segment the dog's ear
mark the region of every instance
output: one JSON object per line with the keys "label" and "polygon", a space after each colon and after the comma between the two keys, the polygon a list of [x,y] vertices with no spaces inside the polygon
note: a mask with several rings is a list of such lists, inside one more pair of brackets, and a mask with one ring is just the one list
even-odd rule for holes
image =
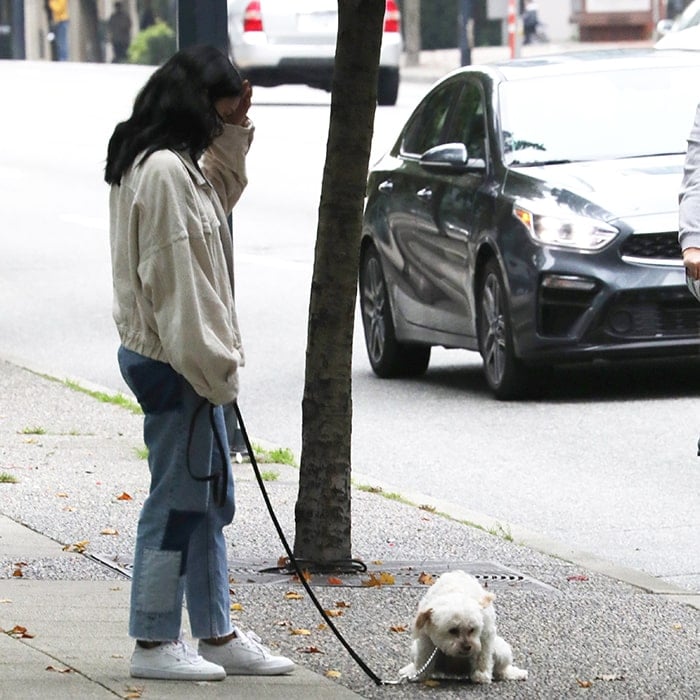
{"label": "dog's ear", "polygon": [[415,630],[420,630],[430,622],[432,612],[432,608],[422,611],[417,615],[414,624]]}
{"label": "dog's ear", "polygon": [[490,592],[485,592],[479,602],[482,608],[485,608],[492,603],[495,598],[494,594]]}

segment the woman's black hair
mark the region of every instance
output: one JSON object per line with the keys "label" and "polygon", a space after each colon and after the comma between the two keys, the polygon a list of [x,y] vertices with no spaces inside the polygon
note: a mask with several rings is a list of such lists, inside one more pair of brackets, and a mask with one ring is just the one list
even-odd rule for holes
{"label": "woman's black hair", "polygon": [[212,46],[188,47],[176,53],[162,66],[155,71],[136,97],[131,117],[117,125],[109,141],[105,171],[105,181],[110,184],[119,184],[124,173],[142,152],[144,160],[158,149],[186,150],[196,162],[200,155],[222,131],[223,124],[214,107],[215,101],[223,97],[236,96],[242,92],[242,80],[238,72],[223,52]]}

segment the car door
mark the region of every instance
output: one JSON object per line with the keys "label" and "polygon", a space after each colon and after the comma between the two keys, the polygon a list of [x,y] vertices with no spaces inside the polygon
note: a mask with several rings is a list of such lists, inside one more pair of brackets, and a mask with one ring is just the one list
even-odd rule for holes
{"label": "car door", "polygon": [[433,330],[443,330],[451,325],[445,320],[451,313],[446,307],[442,261],[435,215],[435,194],[441,187],[440,178],[420,165],[421,154],[444,142],[444,134],[462,84],[452,80],[426,97],[407,124],[400,141],[399,152],[400,166],[393,170],[389,179],[379,185],[380,190],[391,193],[392,211],[389,219],[392,234],[401,264],[401,291],[394,300],[399,312],[409,323]]}
{"label": "car door", "polygon": [[415,160],[406,163],[405,172],[406,201],[411,201],[410,235],[405,235],[406,247],[411,249],[404,258],[412,264],[406,273],[423,304],[415,321],[443,334],[459,336],[455,343],[462,342],[463,337],[474,335],[474,308],[468,285],[471,276],[470,243],[472,236],[476,197],[486,178],[488,154],[485,96],[477,80],[462,75],[449,84],[449,100],[439,100],[440,94],[425,107],[431,115],[444,114],[439,131],[434,132],[433,138],[413,141],[408,137],[403,145],[404,150],[424,153],[435,146],[458,143],[466,147],[468,158],[465,168],[455,169],[431,167]]}
{"label": "car door", "polygon": [[450,325],[444,329],[460,335],[476,336],[474,299],[470,291],[473,287],[473,274],[475,266],[473,242],[480,226],[488,226],[494,215],[493,208],[495,199],[488,194],[489,175],[491,170],[489,134],[485,92],[480,82],[474,76],[467,76],[451,115],[451,119],[444,135],[446,142],[464,144],[468,157],[465,171],[447,176],[437,194],[434,208],[435,224],[444,258],[441,268],[444,288],[449,299],[450,316],[447,320]]}

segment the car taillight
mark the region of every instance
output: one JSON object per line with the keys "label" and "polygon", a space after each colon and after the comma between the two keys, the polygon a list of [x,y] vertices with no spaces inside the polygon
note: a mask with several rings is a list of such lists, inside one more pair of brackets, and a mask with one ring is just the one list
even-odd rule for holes
{"label": "car taillight", "polygon": [[384,21],[384,26],[383,30],[385,33],[400,32],[400,13],[397,4],[395,0],[387,0]]}
{"label": "car taillight", "polygon": [[252,0],[246,6],[243,18],[243,32],[263,32],[263,23],[261,10],[261,6],[259,0]]}

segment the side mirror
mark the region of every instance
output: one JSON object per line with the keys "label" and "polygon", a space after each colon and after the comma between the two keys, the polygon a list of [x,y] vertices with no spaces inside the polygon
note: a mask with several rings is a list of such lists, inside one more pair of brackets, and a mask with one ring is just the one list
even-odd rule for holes
{"label": "side mirror", "polygon": [[444,172],[455,172],[460,173],[468,171],[485,169],[485,161],[482,159],[469,159],[466,146],[462,143],[449,143],[436,146],[423,153],[419,161],[422,166],[428,169]]}
{"label": "side mirror", "polygon": [[670,19],[663,19],[659,20],[656,26],[656,31],[659,37],[662,37],[672,31],[674,22]]}

